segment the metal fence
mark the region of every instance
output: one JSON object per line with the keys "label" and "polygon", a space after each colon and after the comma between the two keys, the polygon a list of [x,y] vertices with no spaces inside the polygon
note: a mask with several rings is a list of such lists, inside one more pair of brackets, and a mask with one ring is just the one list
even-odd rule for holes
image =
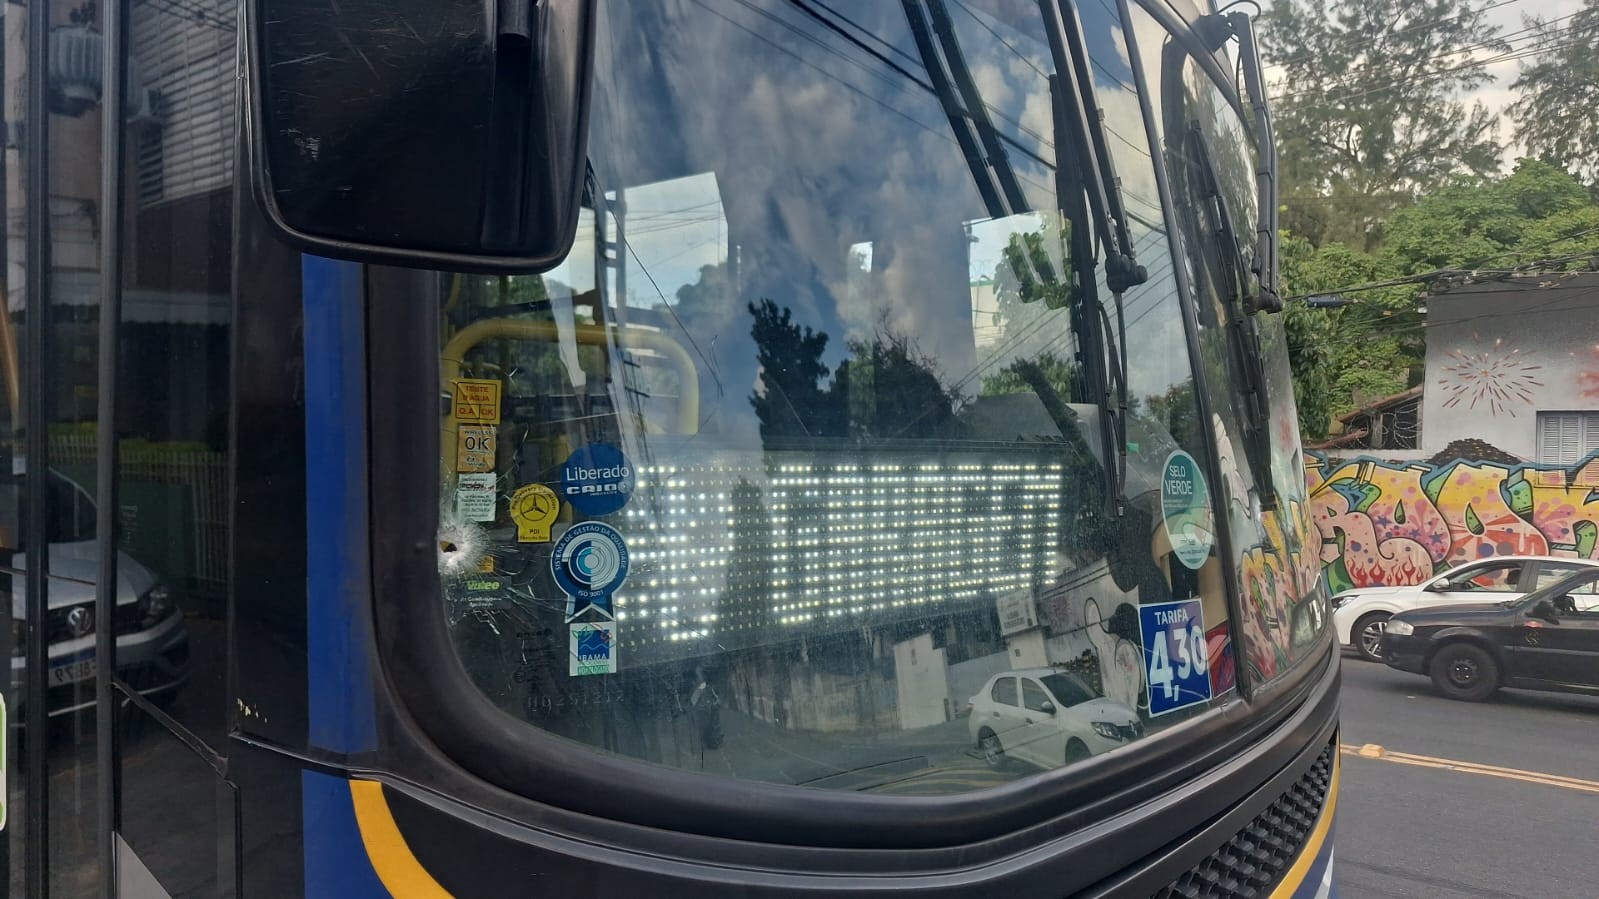
{"label": "metal fence", "polygon": [[[161,444],[121,446],[120,471],[121,483],[184,488],[188,505],[183,526],[192,528],[193,555],[187,571],[162,571],[198,599],[219,600],[225,596],[228,534],[226,454],[201,448]],[[51,435],[48,454],[53,466],[95,464],[96,438],[93,434]]]}

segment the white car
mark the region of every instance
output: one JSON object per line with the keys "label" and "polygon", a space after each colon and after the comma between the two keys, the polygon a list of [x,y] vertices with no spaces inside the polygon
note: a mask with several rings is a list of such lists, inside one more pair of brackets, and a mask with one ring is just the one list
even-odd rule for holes
{"label": "white car", "polygon": [[1007,671],[991,677],[969,703],[969,726],[972,739],[990,766],[999,767],[1009,759],[1017,759],[1044,768],[1055,768],[1125,744],[1143,735],[1144,727],[1134,710],[1118,702],[1098,696],[1081,678],[1053,667]]}
{"label": "white car", "polygon": [[1514,599],[1583,569],[1599,566],[1599,561],[1549,556],[1502,556],[1464,564],[1412,586],[1357,588],[1342,592],[1333,598],[1335,626],[1341,643],[1369,661],[1381,661],[1380,639],[1389,618],[1398,612],[1459,602],[1479,603]]}

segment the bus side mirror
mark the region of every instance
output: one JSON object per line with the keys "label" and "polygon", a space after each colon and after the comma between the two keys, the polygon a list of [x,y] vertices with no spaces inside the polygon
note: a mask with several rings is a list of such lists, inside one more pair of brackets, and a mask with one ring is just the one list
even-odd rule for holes
{"label": "bus side mirror", "polygon": [[554,266],[570,251],[583,198],[595,17],[592,0],[246,0],[247,142],[253,193],[266,218],[287,239],[304,250],[330,257],[462,271],[539,272]]}

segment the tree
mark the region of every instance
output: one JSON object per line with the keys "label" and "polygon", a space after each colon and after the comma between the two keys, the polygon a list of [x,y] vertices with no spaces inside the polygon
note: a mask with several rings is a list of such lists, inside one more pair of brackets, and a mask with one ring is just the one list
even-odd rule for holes
{"label": "tree", "polygon": [[835,434],[839,431],[836,406],[822,385],[830,370],[822,360],[829,336],[794,323],[791,309],[784,307],[780,310],[771,299],[762,299],[759,305],[750,304],[746,307],[753,318],[751,333],[757,347],[761,388],[749,398],[758,416],[762,438],[791,437],[811,437]]}
{"label": "tree", "polygon": [[1265,60],[1283,73],[1273,97],[1284,188],[1284,227],[1318,245],[1337,240],[1367,251],[1381,243],[1381,224],[1393,210],[1465,173],[1487,175],[1497,171],[1500,155],[1496,117],[1479,102],[1466,103],[1460,96],[1493,80],[1482,66],[1461,67],[1461,59],[1472,52],[1495,53],[1507,47],[1484,17],[1484,3],[1469,0],[1331,0],[1327,5],[1310,0],[1277,0],[1262,18],[1261,37]]}
{"label": "tree", "polygon": [[1576,172],[1591,186],[1599,181],[1599,121],[1593,113],[1599,106],[1599,0],[1586,0],[1582,9],[1560,24],[1542,17],[1526,17],[1527,28],[1532,29],[1531,46],[1542,48],[1522,70],[1511,88],[1518,98],[1507,109],[1515,124],[1514,137],[1533,154],[1560,167]]}
{"label": "tree", "polygon": [[918,353],[906,338],[880,331],[871,342],[850,341],[852,357],[839,365],[830,390],[834,402],[840,407],[847,422],[848,435],[857,438],[934,438],[951,436],[958,396],[940,381],[932,365]]}
{"label": "tree", "polygon": [[[1044,373],[1044,378],[1062,400],[1068,402],[1080,401],[1076,387],[1076,368],[1047,350],[1031,362]],[[1014,362],[1001,370],[983,377],[981,395],[988,396],[1033,392],[1033,387],[1022,375],[1019,369],[1019,362]]]}

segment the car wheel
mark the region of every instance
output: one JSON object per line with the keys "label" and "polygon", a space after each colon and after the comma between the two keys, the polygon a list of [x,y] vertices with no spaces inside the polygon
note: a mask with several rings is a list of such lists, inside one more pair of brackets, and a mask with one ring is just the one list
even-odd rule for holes
{"label": "car wheel", "polygon": [[997,735],[987,728],[983,728],[979,733],[978,748],[989,767],[997,770],[1003,767],[1006,761],[1002,745]]}
{"label": "car wheel", "polygon": [[1453,643],[1437,651],[1430,664],[1430,676],[1436,688],[1448,698],[1466,701],[1482,701],[1494,694],[1499,688],[1499,665],[1490,653],[1478,646],[1467,643]]}
{"label": "car wheel", "polygon": [[1355,622],[1352,632],[1354,648],[1359,656],[1368,661],[1378,662],[1382,661],[1380,642],[1384,630],[1391,615],[1385,612],[1374,612],[1363,616]]}
{"label": "car wheel", "polygon": [[1091,752],[1085,743],[1079,739],[1073,738],[1067,742],[1065,750],[1065,761],[1067,765],[1087,759],[1091,756]]}

